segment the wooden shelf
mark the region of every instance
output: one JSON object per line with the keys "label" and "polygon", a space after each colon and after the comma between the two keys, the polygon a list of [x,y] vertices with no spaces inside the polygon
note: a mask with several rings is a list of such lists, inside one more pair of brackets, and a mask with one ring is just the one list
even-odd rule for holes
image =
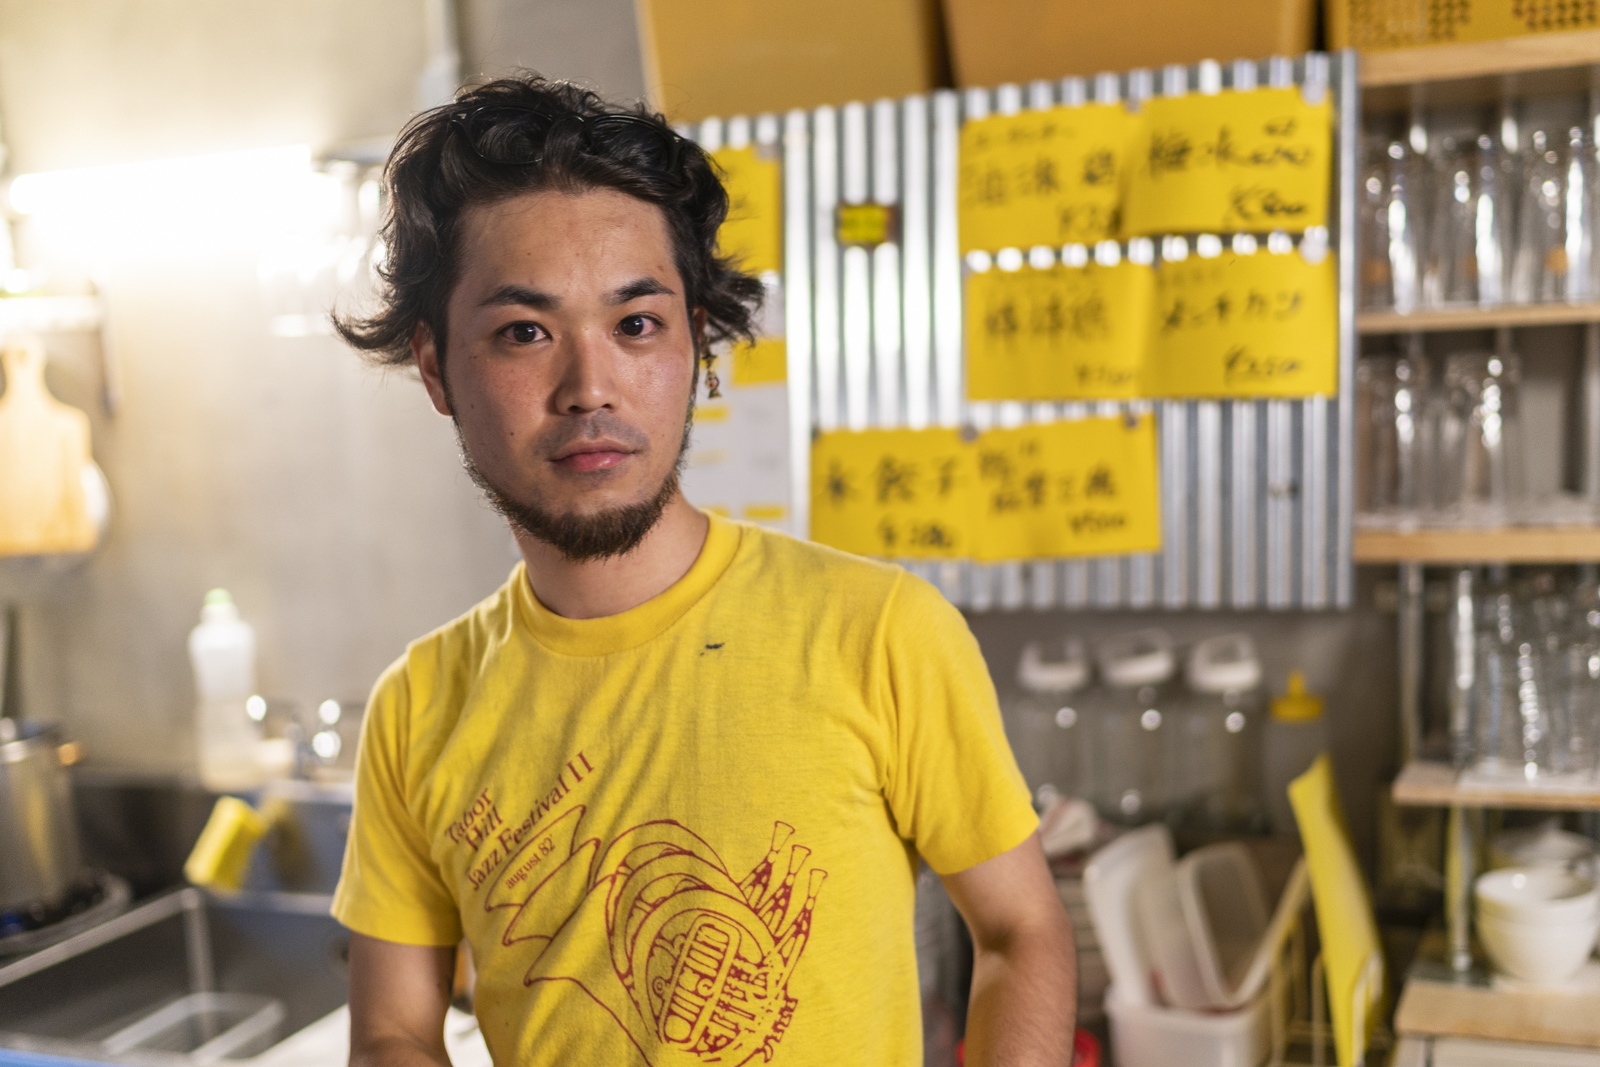
{"label": "wooden shelf", "polygon": [[1600,1048],[1600,990],[1588,988],[1556,991],[1494,988],[1474,983],[1412,978],[1407,979],[1394,1015],[1394,1028],[1397,1034],[1417,1036],[1456,1036],[1489,1040]]}
{"label": "wooden shelf", "polygon": [[1353,539],[1353,559],[1358,564],[1418,563],[1447,564],[1498,563],[1567,563],[1600,562],[1600,527],[1539,527],[1488,529],[1434,529],[1410,531],[1356,530]]}
{"label": "wooden shelf", "polygon": [[1534,34],[1498,40],[1435,45],[1362,53],[1359,80],[1364,88],[1497,76],[1589,65],[1600,62],[1600,30],[1592,29]]}
{"label": "wooden shelf", "polygon": [[1528,810],[1550,810],[1561,811],[1600,810],[1600,781],[1578,785],[1531,786],[1514,782],[1490,787],[1476,784],[1460,785],[1460,774],[1448,765],[1431,761],[1413,760],[1405,765],[1391,788],[1394,804],[1406,806],[1447,807],[1477,807]]}
{"label": "wooden shelf", "polygon": [[1358,313],[1356,321],[1358,333],[1366,335],[1476,330],[1503,327],[1528,327],[1595,323],[1600,321],[1600,302],[1512,305],[1497,307],[1427,310],[1404,313],[1384,311]]}

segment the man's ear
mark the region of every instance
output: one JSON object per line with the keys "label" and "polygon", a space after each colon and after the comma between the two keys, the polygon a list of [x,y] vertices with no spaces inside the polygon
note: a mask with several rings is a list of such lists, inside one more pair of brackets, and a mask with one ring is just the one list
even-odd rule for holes
{"label": "man's ear", "polygon": [[443,377],[443,369],[439,360],[437,346],[431,331],[425,324],[419,322],[414,331],[410,344],[414,360],[424,385],[437,412],[448,417],[453,415]]}

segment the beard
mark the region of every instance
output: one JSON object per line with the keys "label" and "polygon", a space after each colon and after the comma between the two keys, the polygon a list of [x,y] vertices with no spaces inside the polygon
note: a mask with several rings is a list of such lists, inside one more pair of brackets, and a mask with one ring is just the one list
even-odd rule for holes
{"label": "beard", "polygon": [[[541,506],[537,500],[522,500],[493,482],[473,460],[457,420],[453,420],[465,470],[491,505],[516,531],[552,546],[567,560],[578,564],[622,556],[633,550],[658,523],[666,507],[680,490],[680,475],[688,456],[696,397],[692,389],[676,460],[655,492],[646,499],[585,515],[572,512],[558,513]],[[557,431],[560,441],[542,441],[540,451],[546,455],[575,437],[600,437],[607,422],[621,432],[611,435],[622,440],[643,439],[640,433],[605,414],[593,416],[579,433]]]}

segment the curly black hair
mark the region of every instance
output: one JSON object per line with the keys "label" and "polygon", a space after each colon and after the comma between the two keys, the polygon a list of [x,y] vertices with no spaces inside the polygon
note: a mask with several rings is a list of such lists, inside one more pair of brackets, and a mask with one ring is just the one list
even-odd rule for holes
{"label": "curly black hair", "polygon": [[386,248],[386,261],[380,269],[382,309],[367,319],[332,314],[333,326],[342,338],[378,364],[396,366],[412,362],[411,340],[419,323],[427,327],[444,362],[447,302],[458,277],[461,219],[465,209],[533,192],[613,189],[660,207],[667,223],[689,311],[705,310],[704,344],[754,337],[754,317],[764,291],[760,282],[717,253],[717,233],[728,212],[728,198],[712,161],[699,146],[675,133],[663,117],[640,105],[630,109],[605,103],[595,92],[526,72],[460,91],[453,102],[422,113],[404,127],[385,167],[387,208],[380,236]]}

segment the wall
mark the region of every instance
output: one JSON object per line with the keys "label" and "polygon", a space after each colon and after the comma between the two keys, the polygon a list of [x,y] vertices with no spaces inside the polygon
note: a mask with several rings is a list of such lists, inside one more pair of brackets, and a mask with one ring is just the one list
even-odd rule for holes
{"label": "wall", "polygon": [[616,100],[643,99],[646,91],[632,0],[457,0],[460,5],[463,70],[469,76],[499,76],[521,67],[549,76],[580,81]]}
{"label": "wall", "polygon": [[[453,434],[408,374],[369,371],[332,337],[271,337],[256,276],[260,235],[244,225],[191,219],[182,239],[64,242],[23,219],[16,228],[21,262],[51,268],[51,285],[74,289],[92,272],[103,285],[123,400],[114,417],[100,408],[101,352],[89,335],[51,335],[49,381],[56,395],[93,416],[94,450],[114,489],[115,515],[108,539],[86,566],[31,593],[22,605],[22,701],[29,714],[64,721],[97,765],[143,772],[178,772],[191,764],[192,689],[184,641],[208,587],[227,586],[258,630],[261,689],[303,703],[361,697],[407,641],[452,618],[502,583],[515,557],[509,536],[460,471]],[[225,4],[210,0],[0,0],[0,112],[13,174],[294,144],[321,148],[390,137],[413,111],[424,56],[423,0],[284,0],[272,5]],[[472,0],[462,7],[464,72],[493,74],[522,64],[586,81],[612,95],[636,97],[643,87],[629,1]]]}

